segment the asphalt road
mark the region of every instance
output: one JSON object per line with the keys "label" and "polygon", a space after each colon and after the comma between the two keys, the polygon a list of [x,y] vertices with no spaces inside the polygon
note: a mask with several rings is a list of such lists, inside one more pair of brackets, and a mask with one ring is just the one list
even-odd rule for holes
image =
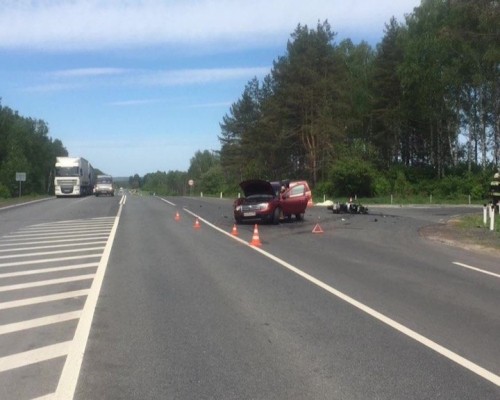
{"label": "asphalt road", "polygon": [[[249,246],[254,233],[254,224],[237,225],[238,237],[231,234],[234,224],[229,200],[205,198],[163,198],[127,194],[126,198],[55,199],[0,211],[0,399],[48,398],[115,399],[500,399],[500,307],[500,258],[431,242],[417,234],[421,226],[442,222],[455,215],[482,211],[472,207],[375,208],[367,215],[335,215],[321,207],[309,208],[304,221],[258,226],[261,247]],[[311,233],[316,225],[324,233]],[[200,227],[194,227],[197,216]]]}

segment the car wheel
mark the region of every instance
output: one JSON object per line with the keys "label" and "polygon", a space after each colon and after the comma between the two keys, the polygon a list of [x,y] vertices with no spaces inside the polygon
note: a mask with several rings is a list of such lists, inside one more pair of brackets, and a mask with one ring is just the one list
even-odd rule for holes
{"label": "car wheel", "polygon": [[297,221],[299,221],[303,220],[304,217],[304,213],[299,213],[295,215]]}
{"label": "car wheel", "polygon": [[274,211],[272,221],[273,224],[279,224],[280,217],[281,211],[281,210],[278,206]]}

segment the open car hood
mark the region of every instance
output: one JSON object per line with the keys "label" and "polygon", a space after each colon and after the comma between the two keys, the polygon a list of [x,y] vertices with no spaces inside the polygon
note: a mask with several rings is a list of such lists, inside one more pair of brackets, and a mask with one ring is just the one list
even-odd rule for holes
{"label": "open car hood", "polygon": [[253,195],[266,195],[275,196],[275,191],[273,187],[270,182],[262,180],[248,180],[240,183],[239,185],[242,189],[246,198]]}

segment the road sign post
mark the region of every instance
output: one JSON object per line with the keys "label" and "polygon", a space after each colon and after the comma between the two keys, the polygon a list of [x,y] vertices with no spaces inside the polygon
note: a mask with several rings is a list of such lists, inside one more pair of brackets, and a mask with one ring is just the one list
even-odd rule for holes
{"label": "road sign post", "polygon": [[192,191],[194,184],[194,180],[190,179],[189,178],[188,184],[190,188],[190,196],[192,196]]}
{"label": "road sign post", "polygon": [[21,197],[22,189],[22,182],[26,181],[26,173],[24,172],[16,172],[16,181],[20,182],[19,183],[19,197]]}

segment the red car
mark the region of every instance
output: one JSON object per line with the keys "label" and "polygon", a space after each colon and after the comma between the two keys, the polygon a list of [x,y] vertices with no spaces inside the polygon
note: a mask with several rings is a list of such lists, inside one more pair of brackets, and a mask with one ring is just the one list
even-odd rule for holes
{"label": "red car", "polygon": [[233,206],[235,222],[239,223],[245,221],[258,220],[278,224],[281,219],[286,218],[291,219],[293,214],[297,220],[302,220],[309,200],[306,192],[308,188],[302,182],[291,185],[287,181],[279,182],[272,182],[261,180],[248,180],[239,183],[244,193],[244,197],[236,199]]}

